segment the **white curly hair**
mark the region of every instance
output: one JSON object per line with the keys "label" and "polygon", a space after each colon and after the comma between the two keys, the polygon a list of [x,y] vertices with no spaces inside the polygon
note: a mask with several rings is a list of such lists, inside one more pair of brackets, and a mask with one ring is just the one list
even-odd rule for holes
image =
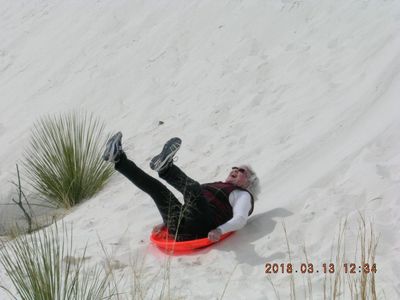
{"label": "white curly hair", "polygon": [[248,179],[249,185],[247,188],[249,192],[253,195],[255,201],[257,199],[259,194],[260,194],[261,188],[260,189],[259,179],[253,168],[249,165],[245,164],[246,165],[242,165],[239,167],[246,169],[248,172]]}

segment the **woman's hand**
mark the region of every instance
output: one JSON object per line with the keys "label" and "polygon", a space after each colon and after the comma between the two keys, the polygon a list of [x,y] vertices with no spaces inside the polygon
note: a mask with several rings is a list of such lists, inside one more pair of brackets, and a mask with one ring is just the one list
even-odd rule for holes
{"label": "woman's hand", "polygon": [[221,238],[222,234],[222,233],[221,229],[217,228],[213,230],[211,230],[208,234],[208,239],[214,242],[216,242]]}

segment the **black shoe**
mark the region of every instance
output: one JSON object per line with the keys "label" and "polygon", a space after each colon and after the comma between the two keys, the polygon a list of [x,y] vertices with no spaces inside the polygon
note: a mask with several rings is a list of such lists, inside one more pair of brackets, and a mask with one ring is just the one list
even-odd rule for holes
{"label": "black shoe", "polygon": [[121,153],[123,153],[121,144],[122,134],[121,132],[118,132],[109,139],[106,145],[106,148],[103,154],[103,159],[108,162],[115,163],[119,161],[119,156],[120,158]]}
{"label": "black shoe", "polygon": [[150,168],[158,172],[161,172],[168,168],[172,163],[174,155],[179,149],[181,145],[181,139],[177,137],[175,137],[166,142],[160,154],[154,156],[150,162]]}

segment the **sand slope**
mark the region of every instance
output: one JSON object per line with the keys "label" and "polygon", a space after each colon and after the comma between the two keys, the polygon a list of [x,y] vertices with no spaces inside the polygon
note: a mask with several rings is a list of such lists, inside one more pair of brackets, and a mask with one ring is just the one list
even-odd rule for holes
{"label": "sand slope", "polygon": [[[330,259],[330,248],[341,219],[349,217],[348,243],[355,246],[358,211],[373,220],[380,239],[377,258],[379,293],[389,299],[400,298],[399,261],[400,150],[400,4],[396,1],[327,0],[323,1],[81,1],[4,1],[0,5],[0,142],[0,181],[2,188],[2,201],[6,202],[15,163],[21,159],[33,122],[43,115],[74,110],[87,110],[104,119],[110,132],[122,130],[124,148],[131,159],[150,173],[148,162],[170,136],[179,136],[184,140],[177,164],[200,182],[224,179],[232,164],[243,162],[252,164],[260,177],[262,190],[254,215],[245,228],[224,242],[194,255],[172,259],[172,286],[178,294],[191,299],[214,299],[221,295],[226,281],[234,269],[225,299],[276,299],[264,273],[264,263],[287,263],[288,259],[285,236],[281,223],[285,221],[294,261],[305,261],[300,247],[305,243],[310,261],[319,266]],[[156,274],[166,257],[149,243],[148,236],[152,226],[160,221],[154,203],[117,173],[104,190],[72,211],[64,220],[74,224],[74,246],[81,250],[88,244],[89,264],[99,264],[105,259],[97,238],[102,240],[119,267],[117,274],[129,278],[131,257],[147,255],[147,273]],[[289,293],[289,281],[286,275],[271,275],[283,300]],[[314,299],[321,298],[323,275],[313,274]],[[123,290],[129,291],[131,283],[127,279],[121,283]],[[0,281],[9,284],[4,272],[0,269]],[[305,275],[297,275],[300,292]],[[0,299],[8,299],[1,290]]]}

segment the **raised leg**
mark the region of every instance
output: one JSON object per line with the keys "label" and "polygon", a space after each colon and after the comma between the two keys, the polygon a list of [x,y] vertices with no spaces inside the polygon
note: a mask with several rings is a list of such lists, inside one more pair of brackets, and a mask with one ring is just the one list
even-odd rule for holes
{"label": "raised leg", "polygon": [[158,180],[152,177],[139,168],[135,163],[127,158],[125,153],[122,153],[119,160],[115,165],[115,169],[122,174],[139,188],[150,196],[154,201],[162,217],[164,224],[166,224],[171,233],[175,233],[178,228],[183,210],[183,206],[168,188]]}

